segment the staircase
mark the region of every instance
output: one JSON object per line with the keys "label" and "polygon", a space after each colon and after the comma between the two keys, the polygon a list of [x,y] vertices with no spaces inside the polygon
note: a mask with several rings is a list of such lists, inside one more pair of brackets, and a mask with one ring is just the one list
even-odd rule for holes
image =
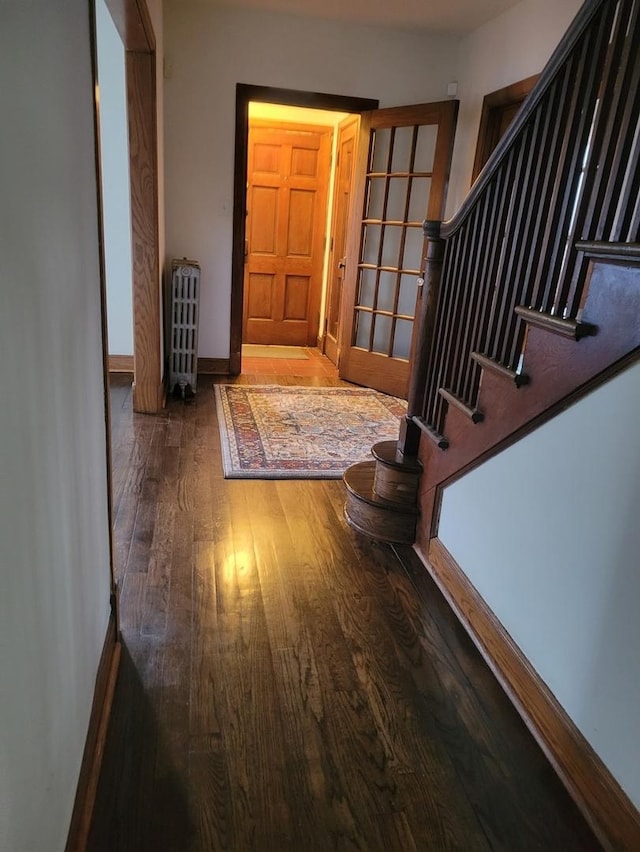
{"label": "staircase", "polygon": [[418,308],[407,410],[397,441],[375,447],[372,459],[345,472],[347,521],[357,530],[381,541],[411,543],[492,668],[606,849],[640,849],[640,814],[573,725],[505,629],[438,538],[439,508],[444,488],[640,358],[640,2],[632,0],[587,0],[455,217],[448,222],[425,221],[424,287]]}
{"label": "staircase", "polygon": [[[587,0],[512,125],[483,170],[459,212],[448,223],[425,222],[425,285],[419,307],[407,413],[397,442],[373,449],[374,460],[352,467],[345,473],[347,521],[357,530],[381,541],[412,543],[426,562],[431,538],[436,537],[439,503],[443,487],[554,415],[640,356],[640,97],[640,42],[639,5],[631,0]],[[387,489],[390,476],[398,487]]]}
{"label": "staircase", "polygon": [[372,539],[395,544],[414,544],[416,533],[416,524],[418,517],[417,498],[419,481],[422,471],[422,464],[416,457],[404,457],[393,440],[377,443],[372,449],[373,460],[352,465],[344,474],[344,480],[347,491],[345,517],[350,526]]}

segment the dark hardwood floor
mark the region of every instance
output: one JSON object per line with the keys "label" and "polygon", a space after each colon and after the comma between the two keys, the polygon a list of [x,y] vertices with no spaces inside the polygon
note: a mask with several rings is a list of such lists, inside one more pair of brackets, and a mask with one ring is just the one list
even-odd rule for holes
{"label": "dark hardwood floor", "polygon": [[[89,843],[90,852],[203,852],[257,850],[508,850],[591,850],[600,848],[535,743],[410,548],[395,549],[366,541],[347,528],[342,515],[344,493],[341,481],[269,481],[223,480],[212,377],[201,377],[192,404],[170,400],[163,416],[132,415],[129,377],[113,377],[112,408],[115,532],[123,655]],[[239,378],[242,382],[336,383],[335,372],[302,376],[252,373]]]}

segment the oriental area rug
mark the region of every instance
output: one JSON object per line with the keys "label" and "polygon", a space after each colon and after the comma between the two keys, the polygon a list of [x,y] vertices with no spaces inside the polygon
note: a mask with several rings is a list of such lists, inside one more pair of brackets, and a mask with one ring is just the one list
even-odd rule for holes
{"label": "oriental area rug", "polygon": [[224,473],[226,478],[279,479],[309,478],[338,479],[351,464],[371,458],[371,447],[378,441],[398,439],[400,420],[406,412],[406,402],[365,388],[280,386],[274,385],[215,385],[216,407],[221,438]]}

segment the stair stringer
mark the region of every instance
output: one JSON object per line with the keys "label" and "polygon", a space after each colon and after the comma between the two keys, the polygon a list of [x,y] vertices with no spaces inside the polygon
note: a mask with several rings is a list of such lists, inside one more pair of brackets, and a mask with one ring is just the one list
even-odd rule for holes
{"label": "stair stringer", "polygon": [[429,540],[437,535],[439,505],[442,488],[529,432],[614,375],[640,356],[640,266],[634,263],[594,259],[591,264],[589,287],[581,319],[596,326],[598,333],[577,341],[553,334],[542,328],[529,326],[524,351],[524,371],[530,377],[529,384],[519,388],[500,374],[486,369],[482,370],[477,406],[484,414],[483,422],[474,423],[456,407],[449,405],[442,431],[449,448],[443,451],[425,436],[421,438],[418,456],[424,467],[418,497],[420,515],[416,532],[415,550],[428,563]]}

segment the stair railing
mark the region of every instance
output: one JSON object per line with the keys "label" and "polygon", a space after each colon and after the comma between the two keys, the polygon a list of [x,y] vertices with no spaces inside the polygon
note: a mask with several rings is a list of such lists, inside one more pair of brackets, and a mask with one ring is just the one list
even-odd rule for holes
{"label": "stair railing", "polygon": [[446,406],[457,400],[475,419],[483,416],[476,409],[482,360],[488,359],[513,373],[516,383],[525,383],[521,362],[526,330],[525,316],[538,315],[561,333],[578,337],[590,329],[580,324],[588,266],[584,250],[586,243],[636,243],[640,226],[640,24],[640,0],[587,0],[512,125],[483,169],[458,213],[448,223],[424,222],[428,241],[423,302],[420,306],[407,418],[400,435],[400,449],[406,454],[416,454],[421,431],[445,448],[447,443],[442,435]]}

